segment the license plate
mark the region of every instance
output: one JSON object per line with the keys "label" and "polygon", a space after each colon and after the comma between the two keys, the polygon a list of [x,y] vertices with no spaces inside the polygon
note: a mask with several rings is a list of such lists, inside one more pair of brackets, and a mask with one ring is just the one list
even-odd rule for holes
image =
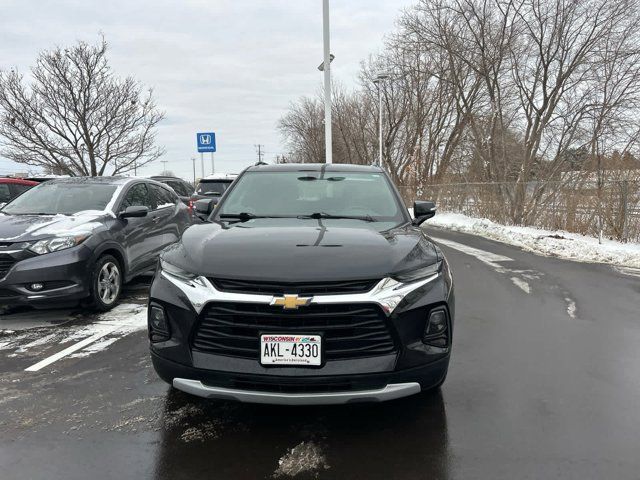
{"label": "license plate", "polygon": [[321,337],[316,335],[266,334],[261,336],[260,349],[260,360],[262,365],[300,365],[317,366],[321,365]]}

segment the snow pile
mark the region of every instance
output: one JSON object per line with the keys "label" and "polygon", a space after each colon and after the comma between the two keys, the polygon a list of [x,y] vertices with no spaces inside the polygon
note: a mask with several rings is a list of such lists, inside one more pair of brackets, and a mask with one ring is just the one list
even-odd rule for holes
{"label": "snow pile", "polygon": [[313,441],[303,442],[288,450],[287,454],[280,458],[278,467],[272,476],[275,478],[291,478],[306,473],[313,478],[317,478],[319,473],[323,470],[329,469],[326,459],[321,447]]}
{"label": "snow pile", "polygon": [[474,218],[458,213],[446,213],[439,212],[435,217],[427,221],[426,225],[438,227],[477,235],[519,247],[525,250],[540,254],[578,261],[610,264],[627,267],[640,268],[640,244],[634,243],[624,243],[608,240],[603,240],[603,244],[599,244],[597,239],[563,231],[549,231],[531,227],[505,226],[483,218]]}

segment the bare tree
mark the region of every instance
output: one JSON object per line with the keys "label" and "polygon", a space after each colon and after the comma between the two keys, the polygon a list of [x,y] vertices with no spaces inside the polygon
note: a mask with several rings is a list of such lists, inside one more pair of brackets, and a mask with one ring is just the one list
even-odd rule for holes
{"label": "bare tree", "polygon": [[291,104],[290,111],[279,120],[278,128],[288,144],[291,153],[290,158],[293,162],[308,163],[324,163],[324,142],[323,107],[317,98],[303,97],[299,102]]}
{"label": "bare tree", "polygon": [[[491,206],[482,212],[498,220],[518,224],[534,224],[546,211],[579,187],[586,198],[592,185],[597,185],[599,207],[588,207],[610,233],[625,239],[625,215],[609,211],[622,201],[612,202],[611,184],[620,183],[618,198],[631,198],[625,182],[634,181],[630,170],[639,168],[635,163],[623,173],[625,162],[616,163],[613,171],[604,175],[602,163],[606,158],[638,158],[640,141],[640,5],[636,0],[416,0],[415,6],[404,11],[393,34],[387,38],[385,50],[362,64],[359,88],[352,92],[336,91],[333,109],[335,160],[353,163],[374,163],[378,153],[378,94],[383,99],[383,165],[397,184],[404,187],[407,199],[428,187],[436,193],[447,189],[433,189],[434,184],[472,182],[489,192]],[[295,106],[297,124],[287,130],[293,154],[300,152],[322,152],[322,102],[308,99]],[[374,86],[373,81],[380,71],[391,73],[391,78]],[[597,165],[598,184],[592,182],[593,165]],[[474,197],[470,203],[481,206],[482,200]],[[313,158],[323,162],[322,154]],[[459,189],[465,196],[469,189]]]}
{"label": "bare tree", "polygon": [[103,40],[95,46],[81,42],[69,48],[42,52],[31,70],[32,83],[28,86],[23,75],[12,70],[0,72],[0,139],[5,157],[16,162],[74,176],[97,176],[124,173],[153,161],[164,153],[163,149],[155,146],[155,128],[165,115],[157,109],[151,89],[145,91],[142,85],[131,77],[121,79],[114,74],[107,61],[107,43]]}

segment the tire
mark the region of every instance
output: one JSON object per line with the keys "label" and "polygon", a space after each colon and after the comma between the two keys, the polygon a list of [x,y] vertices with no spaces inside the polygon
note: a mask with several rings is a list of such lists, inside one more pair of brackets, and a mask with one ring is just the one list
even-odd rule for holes
{"label": "tire", "polygon": [[120,264],[116,258],[110,255],[104,255],[96,261],[91,277],[91,292],[89,300],[94,309],[101,312],[105,312],[113,308],[118,302],[122,290],[123,276]]}

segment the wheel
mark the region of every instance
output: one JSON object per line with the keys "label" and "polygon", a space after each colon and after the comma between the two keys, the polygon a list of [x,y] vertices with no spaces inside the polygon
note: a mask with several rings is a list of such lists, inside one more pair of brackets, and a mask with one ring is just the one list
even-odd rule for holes
{"label": "wheel", "polygon": [[122,277],[121,268],[117,259],[110,255],[104,255],[98,259],[95,265],[92,276],[91,293],[90,300],[92,305],[96,310],[104,312],[109,310],[115,306],[118,302],[122,288]]}

